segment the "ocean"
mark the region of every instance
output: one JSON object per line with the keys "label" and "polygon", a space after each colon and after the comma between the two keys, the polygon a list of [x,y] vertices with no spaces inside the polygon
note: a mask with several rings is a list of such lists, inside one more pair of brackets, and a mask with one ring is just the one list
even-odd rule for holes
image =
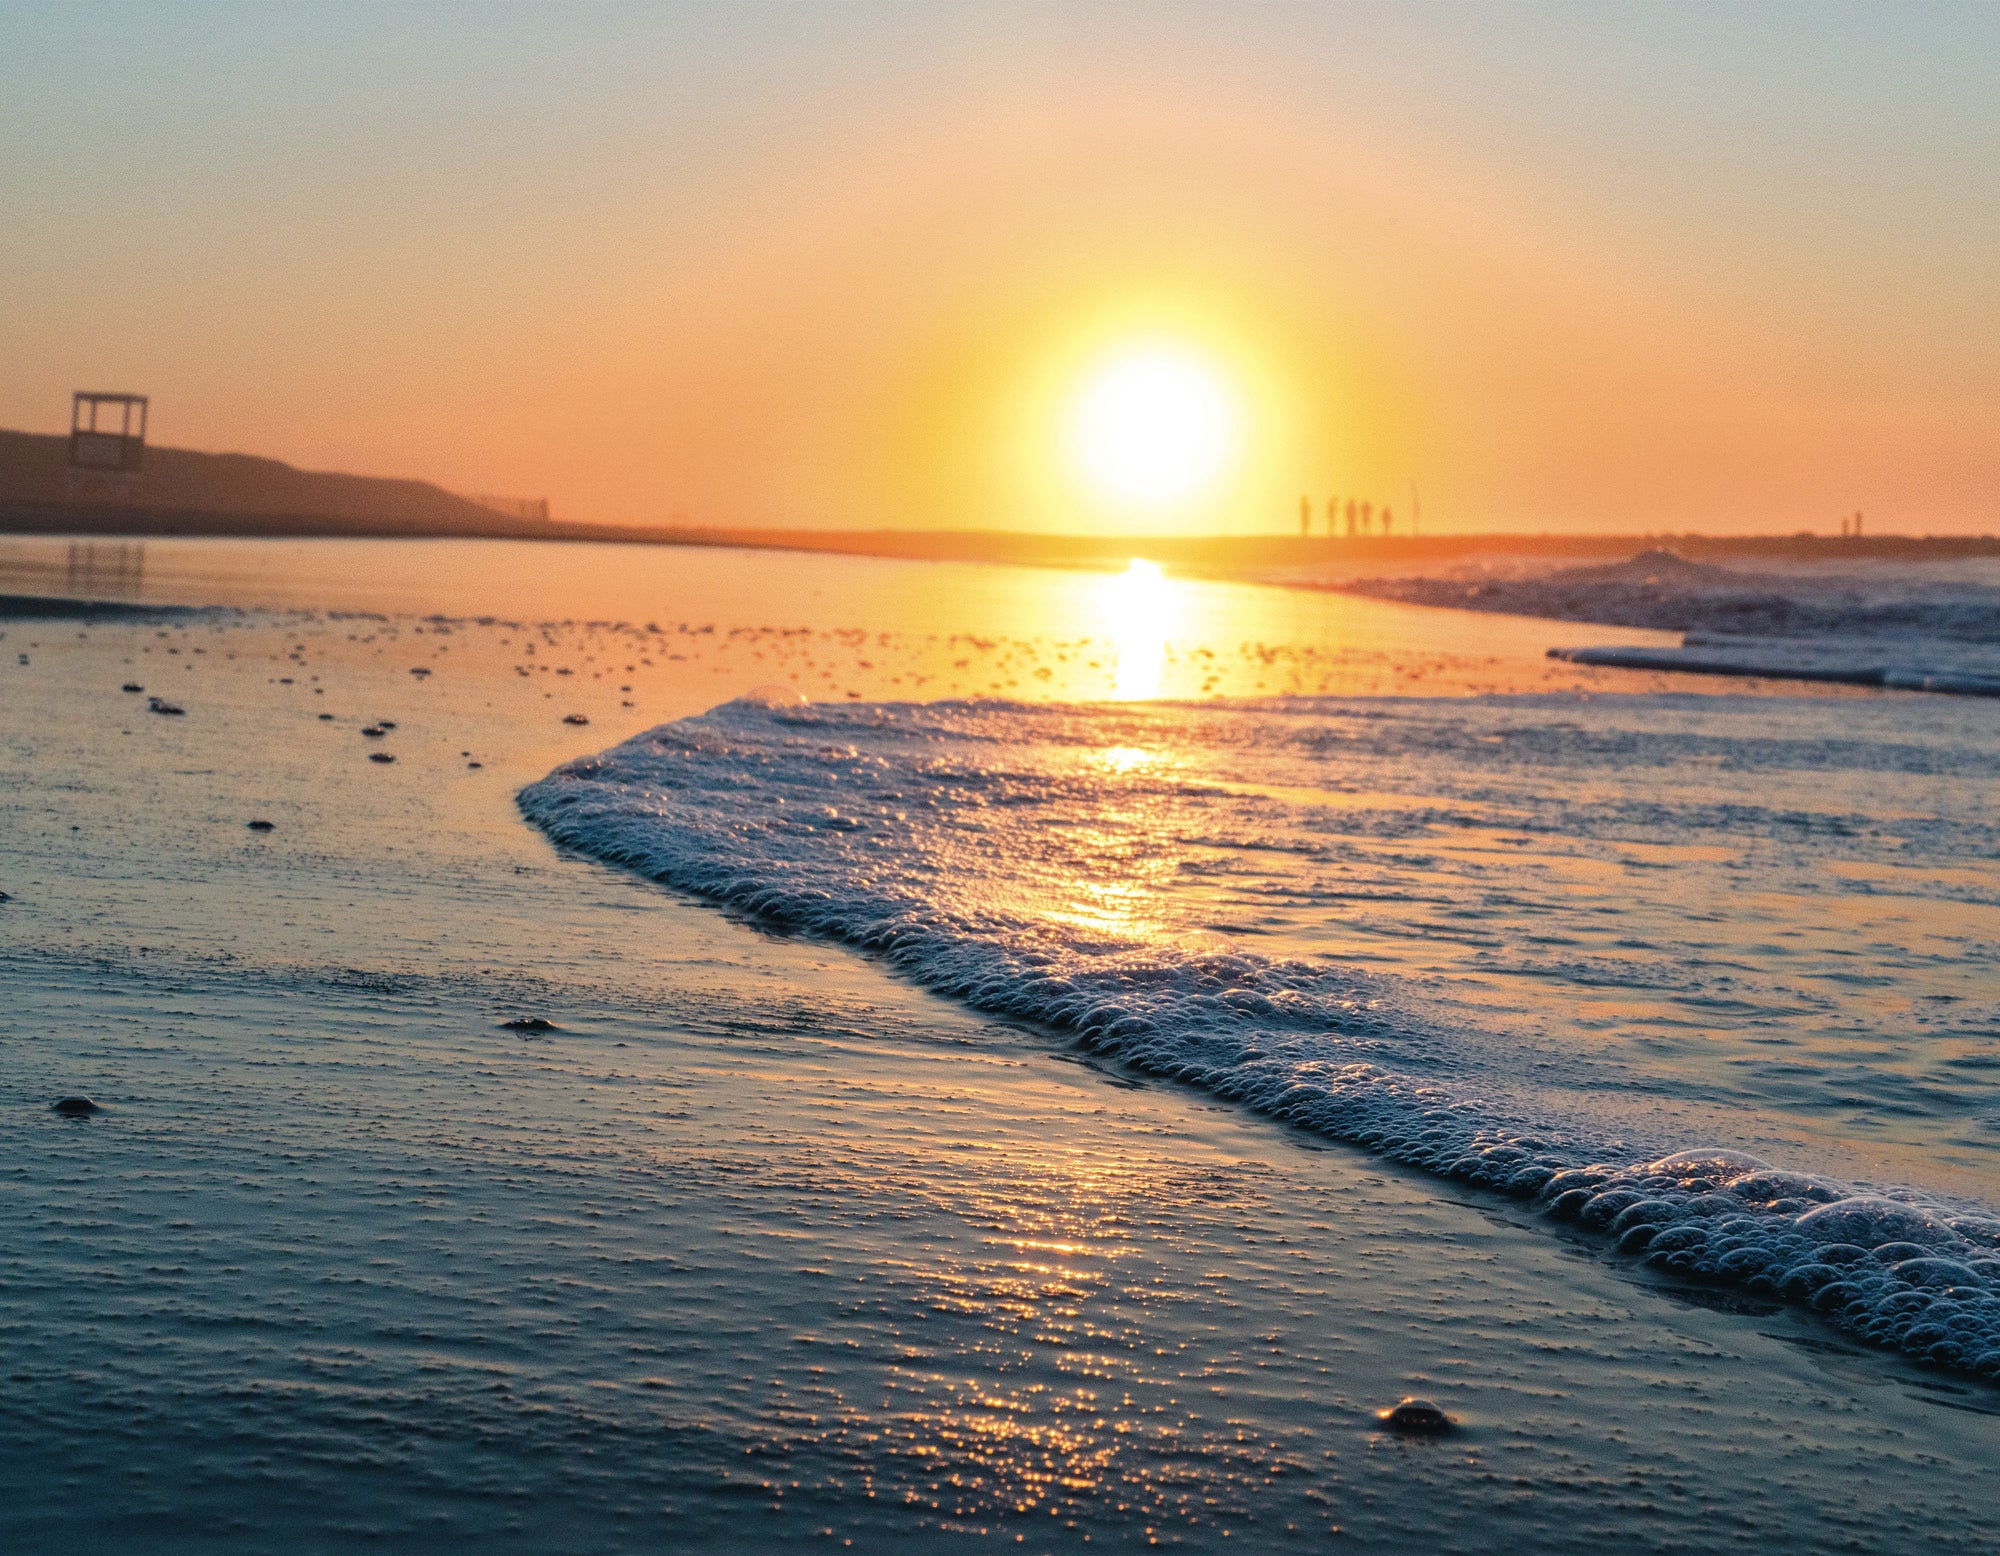
{"label": "ocean", "polygon": [[[0,621],[0,1101],[18,1122],[0,1218],[0,1326],[12,1406],[0,1435],[7,1544],[116,1551],[490,1547],[503,1550],[1238,1547],[1680,1549],[1727,1540],[1821,1549],[1984,1548],[2000,1529],[1979,1488],[2000,1447],[2000,1204],[1993,704],[1605,672],[1543,659],[1547,646],[1662,641],[1661,635],[1169,579],[713,552],[329,542],[149,544],[139,576],[69,591],[222,610],[129,619]],[[1375,1412],[1407,1393],[1434,1398],[1458,1424],[1436,1440],[1384,1432]],[[48,551],[0,554],[0,590],[48,579]],[[48,1104],[86,1092],[104,1111],[66,1119]]]}

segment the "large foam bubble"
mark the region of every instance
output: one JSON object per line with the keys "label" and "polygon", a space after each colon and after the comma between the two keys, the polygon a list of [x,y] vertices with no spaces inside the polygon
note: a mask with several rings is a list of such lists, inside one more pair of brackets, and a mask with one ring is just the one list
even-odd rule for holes
{"label": "large foam bubble", "polygon": [[1663,1269],[1807,1302],[1850,1330],[1939,1362],[2000,1379],[2000,1223],[1901,1189],[1872,1194],[1721,1147],[1677,1150],[1568,1101],[1589,1078],[1582,1067],[1503,1031],[1459,1031],[1400,980],[1321,961],[1262,956],[1227,944],[1187,910],[1176,879],[1201,864],[1189,834],[1230,806],[1239,825],[1255,822],[1256,800],[1207,781],[1125,713],[973,704],[785,707],[760,698],[657,729],[556,771],[520,794],[522,810],[560,842],[777,925],[828,936],[879,955],[914,980],[986,1011],[1052,1028],[1151,1073],[1197,1085],[1286,1121],[1453,1178],[1536,1199],[1554,1216],[1575,1218]]}

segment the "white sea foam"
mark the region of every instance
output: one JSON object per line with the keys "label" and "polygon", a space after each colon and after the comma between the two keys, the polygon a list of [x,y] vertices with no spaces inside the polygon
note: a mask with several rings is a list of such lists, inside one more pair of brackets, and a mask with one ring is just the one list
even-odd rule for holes
{"label": "white sea foam", "polygon": [[[1441,983],[1370,971],[1316,949],[1310,926],[1331,914],[1477,920],[1490,953],[1573,990],[1613,977],[1657,1000],[1743,1005],[1763,1027],[1814,1014],[1811,988],[1762,989],[1742,947],[1708,961],[1668,943],[1660,926],[1747,863],[1769,890],[1795,876],[1992,849],[1995,817],[1978,801],[2000,726],[1941,738],[1900,711],[1862,715],[1765,702],[1749,717],[1687,699],[1298,703],[1172,709],[964,704],[787,707],[759,698],[655,729],[524,789],[522,809],[558,841],[775,925],[824,935],[879,955],[915,981],[986,1011],[1066,1033],[1087,1047],[1397,1160],[1522,1196],[1597,1228],[1665,1269],[1806,1300],[1852,1330],[1939,1362],[2000,1378],[2000,1221],[1951,1196],[1857,1186],[1725,1148],[1730,1118],[1785,1101],[1780,1082],[1760,1097],[1726,1065],[1698,1078],[1650,1063],[1645,1047],[1579,1041],[1582,1026],[1478,1018]],[[1695,862],[1654,902],[1607,909],[1532,893],[1533,869],[1460,859],[1465,839],[1498,850],[1497,815],[1512,835],[1610,848],[1724,841],[1737,853],[1728,866]],[[1610,951],[1533,961],[1561,917],[1602,911],[1652,932]],[[1825,1060],[1857,1088],[1892,1088],[1900,1077],[1829,1050]],[[1811,781],[1868,792],[1874,808],[1840,812],[1810,803]],[[1990,901],[1981,881],[1938,879],[1938,901]],[[1984,1104],[1970,1088],[1933,1102],[1942,1118]],[[1691,1118],[1715,1144],[1684,1149]]]}
{"label": "white sea foam", "polygon": [[1502,575],[1476,573],[1353,580],[1342,587],[1373,597],[1415,603],[1709,634],[1829,640],[1924,657],[1941,656],[1943,669],[1968,652],[1976,666],[2000,640],[2000,590],[1983,564],[1959,559],[1938,563],[1859,562],[1840,572],[1808,566],[1779,571],[1748,571],[1689,561],[1669,551],[1652,550],[1624,562]]}

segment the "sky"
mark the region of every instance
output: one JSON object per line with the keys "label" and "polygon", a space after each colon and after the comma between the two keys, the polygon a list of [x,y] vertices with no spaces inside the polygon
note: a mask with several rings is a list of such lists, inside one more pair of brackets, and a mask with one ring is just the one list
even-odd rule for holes
{"label": "sky", "polygon": [[[953,3],[433,3],[0,0],[0,427],[60,431],[77,387],[150,393],[154,442],[550,500],[559,516],[603,522],[1220,533],[1295,530],[1300,495],[1365,499],[1428,531],[1829,532],[1859,509],[1874,532],[2000,532],[2000,5],[1722,3]],[[1214,424],[1177,422],[1171,396],[1123,404],[1137,459],[1187,480],[1106,479],[1119,450],[1085,446],[1106,386],[1170,357]]]}

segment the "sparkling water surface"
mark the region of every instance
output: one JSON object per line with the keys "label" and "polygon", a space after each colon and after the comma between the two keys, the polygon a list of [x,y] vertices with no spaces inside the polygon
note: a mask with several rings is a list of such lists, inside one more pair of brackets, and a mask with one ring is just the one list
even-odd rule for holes
{"label": "sparkling water surface", "polygon": [[[1117,612],[1009,637],[994,617],[934,625],[958,577],[897,564],[811,622],[760,572],[771,608],[747,622],[658,583],[646,610],[526,612],[441,577],[423,600],[347,597],[344,611],[123,623],[0,622],[0,1104],[15,1119],[0,1210],[0,1357],[8,1383],[0,1544],[104,1551],[745,1549],[1407,1547],[1414,1536],[1471,1550],[1988,1548],[2000,1404],[1972,1374],[1900,1357],[1783,1294],[1679,1276],[1529,1199],[1413,1169],[1101,1048],[1041,1012],[928,993],[886,945],[860,954],[689,879],[678,891],[548,844],[513,797],[566,763],[775,679],[841,706],[721,709],[669,738],[706,751],[700,786],[640,796],[646,823],[697,800],[685,842],[711,860],[755,854],[742,763],[766,761],[802,873],[949,918],[966,956],[1030,928],[1040,952],[1159,967],[1289,965],[1372,1000],[1378,1071],[1414,1044],[1456,1100],[1537,1114],[1567,1141],[1731,1145],[1789,1170],[1901,1188],[1956,1213],[1993,1200],[1979,946],[1988,943],[1987,731],[1920,698],[1601,697],[1671,684],[1545,668],[1534,623],[1458,656],[1436,647],[1438,613],[1282,597],[1257,631],[1259,590],[1223,591],[1214,634],[1120,632]],[[1126,644],[1184,696],[1215,676],[1230,705],[887,707],[908,694],[1113,696]],[[1438,1398],[1460,1429],[1432,1444],[1382,1434],[1372,1412],[1408,1392]],[[1257,701],[1277,673],[1314,692],[1512,688],[1535,696]],[[984,792],[947,831],[920,799],[948,786]],[[170,694],[184,716],[152,716],[123,682]],[[47,1103],[81,1091],[108,1110],[78,1122]],[[1209,1029],[1232,1043],[1262,1018],[1241,1010]]]}

